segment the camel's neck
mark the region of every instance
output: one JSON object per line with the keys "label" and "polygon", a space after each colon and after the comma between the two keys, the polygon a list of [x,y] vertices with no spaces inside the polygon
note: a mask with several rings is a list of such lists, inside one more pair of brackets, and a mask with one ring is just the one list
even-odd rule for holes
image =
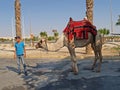
{"label": "camel's neck", "polygon": [[51,51],[57,51],[61,49],[64,45],[64,35],[63,35],[54,43],[47,43],[48,50]]}

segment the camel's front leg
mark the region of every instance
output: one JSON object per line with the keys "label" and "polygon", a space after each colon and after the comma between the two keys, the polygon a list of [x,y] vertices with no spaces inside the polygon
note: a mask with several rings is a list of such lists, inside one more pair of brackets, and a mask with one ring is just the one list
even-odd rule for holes
{"label": "camel's front leg", "polygon": [[94,70],[96,65],[97,59],[98,61],[98,56],[95,44],[91,44],[91,46],[94,52],[95,58],[94,62],[91,69]]}
{"label": "camel's front leg", "polygon": [[95,60],[94,61],[91,69],[94,70],[96,66],[96,63],[98,59],[98,56],[96,52],[95,54]]}
{"label": "camel's front leg", "polygon": [[76,59],[75,50],[75,49],[69,47],[68,50],[69,48],[69,52],[71,57],[72,65],[72,69],[75,75],[78,74],[78,68]]}
{"label": "camel's front leg", "polygon": [[98,52],[99,56],[99,63],[97,72],[100,72],[101,70],[102,58],[102,54],[101,50]]}

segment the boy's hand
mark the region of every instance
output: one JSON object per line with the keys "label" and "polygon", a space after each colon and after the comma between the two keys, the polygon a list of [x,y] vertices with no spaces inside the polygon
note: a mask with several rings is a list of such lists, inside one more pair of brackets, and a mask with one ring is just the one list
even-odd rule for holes
{"label": "boy's hand", "polygon": [[24,58],[26,58],[26,50],[24,46]]}
{"label": "boy's hand", "polygon": [[16,55],[14,53],[14,59],[16,59]]}
{"label": "boy's hand", "polygon": [[14,58],[15,60],[17,56],[16,55],[16,50],[15,48],[14,54]]}
{"label": "boy's hand", "polygon": [[24,55],[25,59],[26,57],[26,52]]}

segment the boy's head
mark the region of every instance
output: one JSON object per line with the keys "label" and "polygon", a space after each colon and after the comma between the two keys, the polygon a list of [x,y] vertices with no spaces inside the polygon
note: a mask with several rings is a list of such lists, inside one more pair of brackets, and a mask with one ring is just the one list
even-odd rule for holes
{"label": "boy's head", "polygon": [[16,36],[15,38],[16,42],[20,42],[21,41],[21,37],[20,36]]}

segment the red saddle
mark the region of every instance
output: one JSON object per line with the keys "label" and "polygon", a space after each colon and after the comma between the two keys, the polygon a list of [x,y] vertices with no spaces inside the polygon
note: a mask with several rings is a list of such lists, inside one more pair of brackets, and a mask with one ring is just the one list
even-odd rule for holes
{"label": "red saddle", "polygon": [[95,36],[97,35],[97,31],[95,26],[91,24],[88,20],[76,21],[71,21],[73,20],[69,21],[68,25],[66,27],[63,32],[64,32],[65,36],[66,34],[69,40],[71,40],[73,39],[74,36],[76,39],[88,39],[88,32],[89,32],[93,33],[91,34]]}

